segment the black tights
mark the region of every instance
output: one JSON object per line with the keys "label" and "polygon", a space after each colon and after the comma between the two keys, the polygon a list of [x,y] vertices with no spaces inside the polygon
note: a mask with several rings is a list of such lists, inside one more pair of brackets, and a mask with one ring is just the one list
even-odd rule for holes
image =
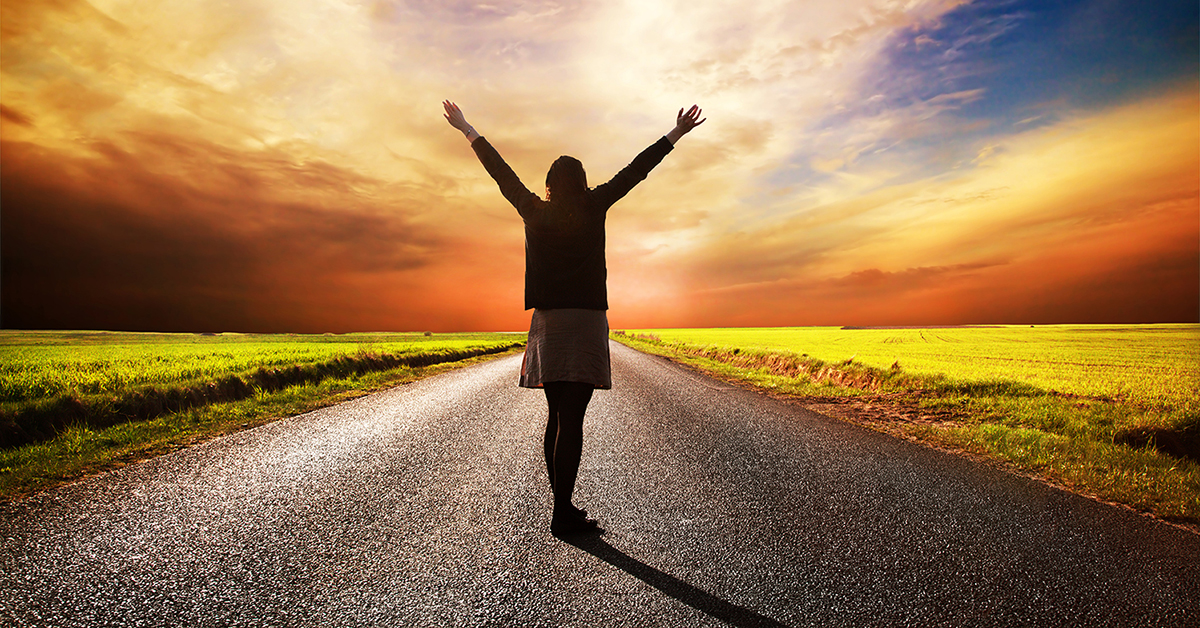
{"label": "black tights", "polygon": [[547,471],[554,496],[555,510],[570,507],[581,458],[583,437],[582,430],[584,415],[594,389],[593,385],[584,382],[545,382],[544,389],[549,409],[549,415],[544,440],[544,449]]}

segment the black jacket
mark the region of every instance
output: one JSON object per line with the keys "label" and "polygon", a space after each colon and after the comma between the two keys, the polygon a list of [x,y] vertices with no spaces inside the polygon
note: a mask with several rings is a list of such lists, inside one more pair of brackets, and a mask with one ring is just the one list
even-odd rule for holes
{"label": "black jacket", "polygon": [[605,247],[605,219],[607,210],[647,176],[674,147],[665,136],[643,151],[608,182],[590,189],[584,197],[566,201],[556,198],[545,201],[527,189],[495,149],[482,136],[472,142],[472,147],[487,171],[498,184],[503,195],[517,210],[524,222],[526,239],[525,308],[555,309],[559,308],[608,309],[606,282]]}

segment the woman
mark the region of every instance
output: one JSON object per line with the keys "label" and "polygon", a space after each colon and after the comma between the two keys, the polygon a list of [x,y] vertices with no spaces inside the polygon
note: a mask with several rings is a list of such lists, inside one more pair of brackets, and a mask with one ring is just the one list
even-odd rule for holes
{"label": "woman", "polygon": [[546,177],[546,201],[529,191],[491,145],[473,129],[455,103],[444,101],[445,117],[453,127],[463,132],[488,173],[496,180],[504,197],[515,207],[524,222],[526,238],[525,308],[534,309],[519,386],[544,389],[549,409],[544,441],[545,462],[554,498],[551,531],[556,534],[572,534],[596,530],[597,524],[571,502],[581,456],[583,419],[594,388],[611,389],[611,375],[609,366],[604,222],[607,210],[647,176],[681,137],[703,122],[699,107],[679,111],[675,128],[640,154],[608,182],[589,190],[582,164],[570,156],[561,156],[553,163]]}

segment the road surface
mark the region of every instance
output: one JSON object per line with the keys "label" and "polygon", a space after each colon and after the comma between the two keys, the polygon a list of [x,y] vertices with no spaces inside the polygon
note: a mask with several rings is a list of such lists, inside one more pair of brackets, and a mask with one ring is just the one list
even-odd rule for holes
{"label": "road surface", "polygon": [[966,626],[1200,626],[1200,536],[947,454],[898,440],[704,377],[672,363],[613,344],[614,391],[597,391],[589,410],[577,502],[602,521],[605,534],[566,543],[548,534],[550,497],[539,452],[545,401],[540,393],[515,387],[521,356],[498,359],[220,439],[0,507],[0,625],[33,626]]}

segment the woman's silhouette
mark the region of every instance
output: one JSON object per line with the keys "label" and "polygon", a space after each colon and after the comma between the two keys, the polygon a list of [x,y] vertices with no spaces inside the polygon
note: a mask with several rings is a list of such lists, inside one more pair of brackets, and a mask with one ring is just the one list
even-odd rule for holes
{"label": "woman's silhouette", "polygon": [[583,165],[575,158],[562,155],[552,164],[546,178],[546,201],[529,191],[495,149],[468,124],[458,105],[444,100],[445,116],[450,124],[464,133],[488,173],[495,179],[504,197],[515,207],[524,222],[526,239],[525,308],[534,310],[520,378],[520,387],[543,388],[550,408],[544,442],[545,461],[555,501],[550,530],[557,535],[593,531],[597,524],[571,502],[581,456],[583,419],[594,388],[612,388],[609,360],[604,226],[607,210],[647,176],[681,137],[703,122],[699,107],[679,111],[675,128],[641,153],[608,182],[589,190]]}

